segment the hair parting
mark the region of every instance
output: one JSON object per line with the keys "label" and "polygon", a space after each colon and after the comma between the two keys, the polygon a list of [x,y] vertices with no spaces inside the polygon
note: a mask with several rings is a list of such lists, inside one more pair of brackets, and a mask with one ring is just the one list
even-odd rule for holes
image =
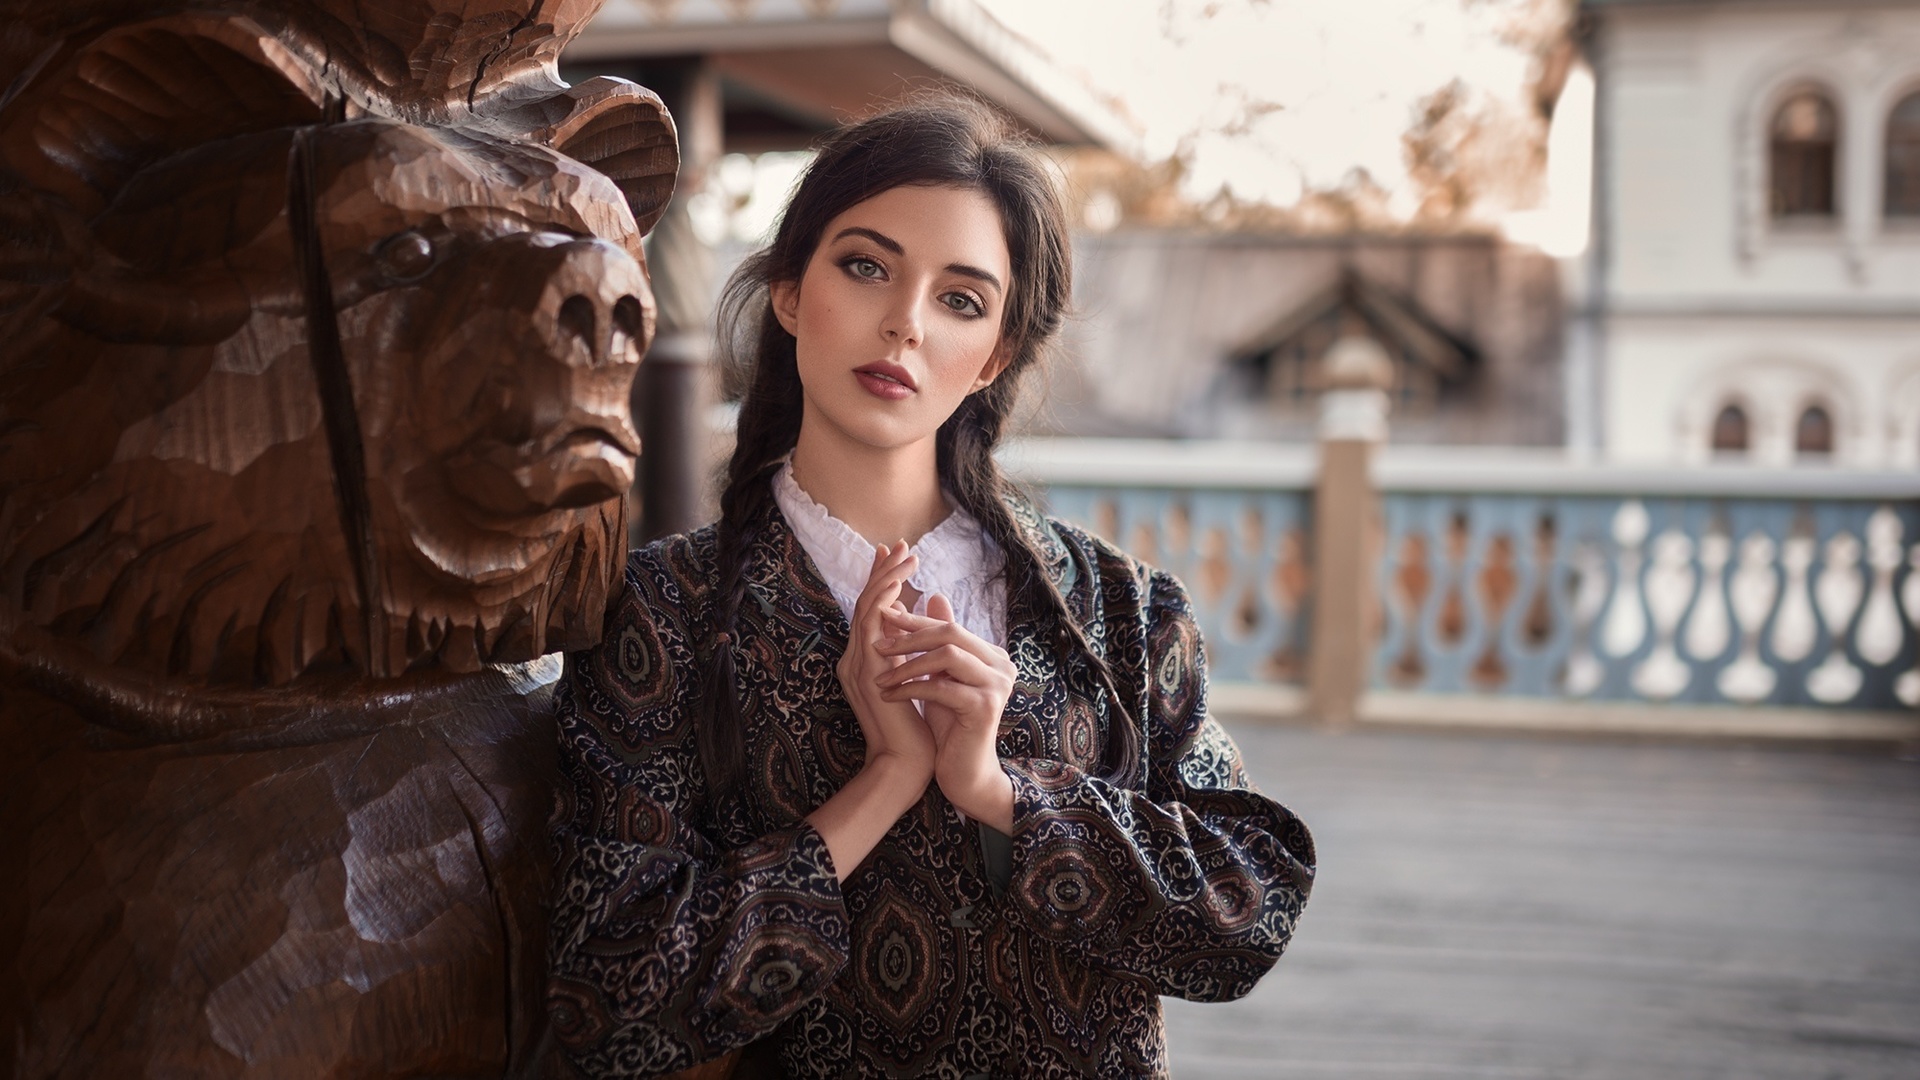
{"label": "hair parting", "polygon": [[730,797],[744,781],[747,766],[742,706],[735,680],[735,650],[742,648],[737,620],[746,596],[751,530],[772,508],[771,478],[797,443],[803,406],[794,340],[771,314],[768,284],[799,280],[829,222],[846,209],[903,184],[978,190],[999,210],[1010,257],[1012,281],[1003,313],[1001,345],[1011,359],[1001,377],[965,399],[937,434],[939,482],[1005,552],[1008,597],[1055,623],[1057,642],[1091,671],[1110,700],[1105,774],[1113,779],[1132,775],[1140,742],[1134,718],[1107,664],[1085,635],[1011,506],[1016,491],[999,468],[993,453],[1012,415],[1022,374],[1038,365],[1065,315],[1071,292],[1071,260],[1064,213],[1046,166],[1029,143],[987,106],[971,99],[941,95],[892,110],[829,135],[799,182],[769,246],[743,262],[721,294],[717,313],[722,368],[743,390],[734,451],[726,469],[716,541],[717,578],[713,595],[714,657],[703,696],[709,710],[698,736],[698,747],[716,805]]}

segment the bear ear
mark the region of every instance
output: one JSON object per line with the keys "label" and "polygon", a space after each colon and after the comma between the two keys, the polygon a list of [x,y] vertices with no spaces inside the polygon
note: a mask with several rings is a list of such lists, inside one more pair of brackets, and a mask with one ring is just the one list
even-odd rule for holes
{"label": "bear ear", "polygon": [[0,106],[0,165],[34,187],[59,195],[86,216],[98,212],[142,169],[173,154],[233,135],[318,122],[324,118],[327,95],[317,70],[264,27],[242,15],[188,14],[118,27],[52,56]]}
{"label": "bear ear", "polygon": [[674,121],[654,92],[624,79],[599,76],[584,81],[541,104],[551,119],[529,136],[609,177],[623,192],[641,233],[648,232],[665,212],[675,186],[679,164],[678,139]]}

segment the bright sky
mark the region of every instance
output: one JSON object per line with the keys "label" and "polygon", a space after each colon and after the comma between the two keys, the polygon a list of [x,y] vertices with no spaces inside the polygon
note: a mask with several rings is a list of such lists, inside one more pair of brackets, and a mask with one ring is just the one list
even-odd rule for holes
{"label": "bright sky", "polygon": [[[1407,174],[1401,139],[1422,99],[1458,77],[1479,92],[1519,102],[1526,89],[1530,58],[1498,35],[1516,0],[976,0],[1098,90],[1113,94],[1140,125],[1146,159],[1160,160],[1184,148],[1190,163],[1185,194],[1201,202],[1225,188],[1242,200],[1290,206],[1307,187],[1336,188],[1352,170],[1363,167],[1390,196],[1389,208],[1402,218],[1412,214],[1418,199]],[[1504,222],[1510,234],[1567,255],[1585,245],[1587,148],[1590,144],[1591,82],[1581,73],[1570,83],[1567,103],[1580,106],[1559,112],[1549,141],[1548,205]],[[743,159],[722,164],[721,186],[753,196],[745,212],[729,223],[737,235],[750,238],[766,226],[800,163],[769,159],[754,166]]]}
{"label": "bright sky", "polygon": [[1496,36],[1505,5],[1471,0],[1212,0],[977,0],[982,6],[1100,89],[1117,96],[1143,127],[1148,157],[1163,158],[1184,143],[1191,151],[1190,195],[1204,199],[1224,186],[1241,198],[1285,205],[1297,200],[1304,185],[1336,187],[1351,168],[1362,167],[1398,199],[1396,210],[1412,210],[1400,140],[1419,100],[1457,78],[1494,95],[1518,99],[1528,73],[1529,58]]}

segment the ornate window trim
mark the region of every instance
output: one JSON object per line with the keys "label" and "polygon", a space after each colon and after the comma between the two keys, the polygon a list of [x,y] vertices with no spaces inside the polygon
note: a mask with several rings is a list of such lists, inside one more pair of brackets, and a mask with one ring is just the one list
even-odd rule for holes
{"label": "ornate window trim", "polygon": [[[1718,408],[1712,410],[1712,419],[1707,423],[1708,454],[1716,458],[1744,458],[1750,455],[1753,449],[1753,423],[1749,404],[1744,400],[1729,399],[1720,403]],[[1736,413],[1740,427],[1740,446],[1719,446],[1721,420],[1730,412]]]}
{"label": "ornate window trim", "polygon": [[[1843,217],[1845,199],[1840,182],[1840,164],[1847,143],[1844,137],[1845,118],[1831,93],[1819,84],[1802,84],[1783,96],[1768,122],[1768,214],[1775,228],[1829,226]],[[1782,130],[1803,125],[1811,130],[1804,132]]]}
{"label": "ornate window trim", "polygon": [[1905,214],[1889,214],[1887,182],[1890,174],[1894,112],[1909,101],[1920,102],[1920,69],[1889,84],[1876,102],[1875,115],[1877,129],[1872,207],[1879,232],[1900,235],[1914,235],[1920,231],[1920,208]]}
{"label": "ornate window trim", "polygon": [[[1848,195],[1853,179],[1852,112],[1857,94],[1850,93],[1849,78],[1823,57],[1809,57],[1778,65],[1769,75],[1756,80],[1741,98],[1745,103],[1736,141],[1736,200],[1740,258],[1749,264],[1760,256],[1771,240],[1784,235],[1837,244],[1847,233],[1845,223],[1853,210]],[[1774,218],[1770,211],[1772,130],[1775,116],[1791,97],[1810,89],[1820,91],[1835,111],[1837,131],[1833,179],[1836,208],[1831,218],[1783,222]]]}
{"label": "ornate window trim", "polygon": [[[1823,395],[1814,394],[1799,401],[1791,415],[1794,459],[1798,461],[1833,461],[1838,453],[1840,442],[1836,411]],[[1823,448],[1811,448],[1803,445],[1807,423],[1817,413],[1826,427],[1825,433],[1827,445]]]}
{"label": "ornate window trim", "polygon": [[[1798,357],[1723,358],[1700,373],[1686,387],[1676,404],[1673,427],[1679,456],[1684,462],[1737,461],[1773,466],[1826,462],[1851,463],[1862,446],[1862,405],[1837,362]],[[1797,423],[1805,409],[1815,404],[1826,410],[1832,428],[1832,452],[1814,458],[1795,453]],[[1748,449],[1743,455],[1713,451],[1713,425],[1722,408],[1730,404],[1742,407],[1748,423]]]}

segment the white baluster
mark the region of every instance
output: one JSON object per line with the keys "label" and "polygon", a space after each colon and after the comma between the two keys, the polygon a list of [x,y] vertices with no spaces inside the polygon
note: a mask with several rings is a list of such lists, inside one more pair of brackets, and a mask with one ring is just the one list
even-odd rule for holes
{"label": "white baluster", "polygon": [[1867,540],[1867,561],[1873,573],[1873,580],[1855,637],[1855,647],[1861,658],[1877,666],[1885,666],[1897,657],[1902,643],[1903,631],[1893,594],[1893,577],[1900,564],[1902,555],[1902,527],[1899,518],[1887,506],[1881,506],[1870,516],[1865,529]]}
{"label": "white baluster", "polygon": [[1731,539],[1721,524],[1716,522],[1700,540],[1699,553],[1702,577],[1700,592],[1694,609],[1687,622],[1685,641],[1687,653],[1696,660],[1708,660],[1718,657],[1726,648],[1730,636],[1729,615],[1723,588],[1724,573],[1732,553]]}
{"label": "white baluster", "polygon": [[1575,580],[1570,612],[1572,644],[1567,661],[1565,689],[1569,695],[1577,697],[1589,695],[1599,687],[1604,677],[1604,666],[1588,646],[1588,632],[1594,625],[1608,598],[1607,560],[1597,544],[1581,542],[1574,547],[1567,558]]}
{"label": "white baluster", "polygon": [[1674,640],[1678,622],[1695,588],[1696,578],[1691,562],[1693,542],[1681,531],[1670,529],[1660,534],[1654,541],[1652,562],[1646,580],[1647,605],[1651,614],[1656,643],[1646,660],[1633,672],[1632,685],[1641,695],[1658,700],[1669,698],[1683,691],[1692,677],[1690,667],[1679,657]]}
{"label": "white baluster", "polygon": [[1815,542],[1813,536],[1795,529],[1781,545],[1781,563],[1786,579],[1779,609],[1774,622],[1772,638],[1772,651],[1780,660],[1791,663],[1810,655],[1816,636],[1816,628],[1808,587],[1808,574],[1815,552]]}
{"label": "white baluster", "polygon": [[[1908,571],[1901,593],[1901,603],[1909,623],[1920,629],[1920,543],[1911,548],[1908,560]],[[1909,706],[1920,706],[1920,660],[1916,660],[1916,668],[1903,673],[1895,682],[1895,692],[1900,701]]]}
{"label": "white baluster", "polygon": [[1817,700],[1829,704],[1849,701],[1858,694],[1862,681],[1862,671],[1847,658],[1845,647],[1847,633],[1865,592],[1858,565],[1861,545],[1850,533],[1837,533],[1827,541],[1823,568],[1814,583],[1814,596],[1820,617],[1829,634],[1829,650],[1822,662],[1809,673],[1807,679],[1808,693]]}
{"label": "white baluster", "polygon": [[1735,660],[1721,671],[1716,685],[1723,696],[1733,701],[1751,702],[1763,699],[1773,691],[1777,675],[1759,656],[1761,632],[1777,596],[1778,584],[1774,571],[1775,544],[1764,532],[1754,531],[1739,544],[1739,561],[1729,583],[1733,616],[1740,633],[1740,650]]}
{"label": "white baluster", "polygon": [[1641,603],[1639,575],[1642,545],[1649,530],[1649,518],[1643,504],[1637,500],[1627,500],[1615,515],[1612,532],[1619,549],[1618,572],[1602,631],[1602,647],[1612,657],[1628,656],[1639,647],[1646,631]]}

